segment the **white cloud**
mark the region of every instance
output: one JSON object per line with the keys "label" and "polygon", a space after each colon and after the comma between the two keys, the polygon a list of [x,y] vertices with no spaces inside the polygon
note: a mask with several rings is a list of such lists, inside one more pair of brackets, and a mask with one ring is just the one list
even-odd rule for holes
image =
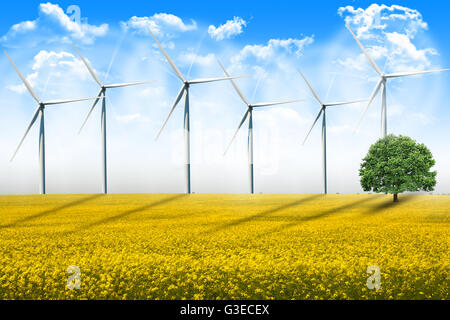
{"label": "white cloud", "polygon": [[34,57],[32,69],[37,72],[46,72],[50,71],[55,76],[74,76],[81,79],[87,79],[89,75],[82,61],[69,52],[61,51],[59,52],[42,50]]}
{"label": "white cloud", "polygon": [[32,69],[35,70],[41,69],[43,65],[47,63],[51,66],[56,66],[59,61],[60,60],[66,58],[74,59],[74,55],[71,54],[63,51],[62,52],[58,52],[42,50],[37,54],[34,58]]}
{"label": "white cloud", "polygon": [[40,5],[40,12],[56,20],[65,30],[71,34],[71,36],[77,39],[81,39],[87,42],[92,42],[93,38],[106,35],[109,28],[108,24],[103,24],[99,26],[91,25],[87,23],[78,23],[70,19],[59,6],[51,3],[44,3]]}
{"label": "white cloud", "polygon": [[[366,56],[362,53],[355,58],[349,58],[349,57],[342,59],[337,60],[338,64],[342,65],[347,69],[361,71],[368,71],[370,66],[368,64]],[[386,47],[377,45],[367,46],[366,49],[370,56],[375,60],[380,60],[388,57],[389,51]],[[375,79],[378,81],[378,78]]]}
{"label": "white cloud", "polygon": [[[105,36],[109,29],[109,24],[104,24],[97,26],[91,25],[84,21],[76,22],[66,15],[62,8],[58,4],[46,3],[41,3],[39,9],[40,17],[32,21],[24,21],[13,25],[7,33],[0,39],[4,42],[12,39],[19,34],[25,34],[32,31],[37,32],[42,31],[47,19],[54,21],[62,28],[64,32],[69,34],[73,38],[81,41],[85,43],[92,43],[96,37]],[[50,27],[51,32],[57,32],[57,31]],[[49,28],[44,31],[48,32]]]}
{"label": "white cloud", "polygon": [[346,23],[356,27],[356,33],[358,37],[365,38],[371,38],[375,37],[373,31],[380,30],[387,30],[394,24],[400,25],[408,36],[413,37],[416,35],[419,30],[426,30],[428,27],[427,23],[423,21],[423,17],[419,11],[405,7],[397,5],[388,6],[384,5],[372,4],[366,9],[358,8],[356,9],[352,6],[340,7],[338,10],[339,15],[345,18]]}
{"label": "white cloud", "polygon": [[[419,49],[413,42],[420,30],[427,30],[428,26],[419,11],[405,7],[396,5],[391,6],[372,4],[366,9],[349,6],[339,8],[338,12],[356,33],[363,43],[369,53],[379,65],[380,68],[384,68],[386,72],[393,72],[417,70],[422,70],[432,66],[431,57],[438,54],[436,50],[432,48],[423,48]],[[348,58],[337,61],[342,65],[359,71],[366,70],[368,66],[367,61],[362,53],[356,58]]]}
{"label": "white cloud", "polygon": [[193,19],[190,24],[186,24],[181,18],[172,14],[163,13],[159,13],[149,17],[146,16],[142,17],[133,16],[126,22],[122,22],[122,27],[132,29],[142,32],[147,33],[149,27],[152,32],[158,35],[163,35],[163,29],[167,29],[170,31],[184,32],[198,29],[197,28],[197,24]]}
{"label": "white cloud", "polygon": [[215,25],[210,25],[208,29],[208,34],[209,32],[210,37],[218,41],[231,38],[236,35],[243,33],[243,27],[247,27],[247,22],[239,17],[234,17],[233,20],[229,20],[224,24],[217,27],[213,26]]}
{"label": "white cloud", "polygon": [[270,39],[266,45],[246,45],[239,53],[239,54],[232,58],[232,62],[240,62],[244,60],[249,57],[254,57],[258,60],[267,60],[273,58],[279,49],[281,49],[290,53],[294,52],[296,55],[300,56],[304,48],[314,42],[314,38],[309,36],[302,39],[295,39],[291,38],[287,39]]}
{"label": "white cloud", "polygon": [[[22,84],[18,84],[20,85],[10,85],[6,87],[8,89],[19,94],[23,94],[27,92],[27,91],[26,87]],[[38,74],[39,73],[35,72],[27,76],[26,77],[27,80],[33,87],[36,82],[37,76],[38,78]]]}
{"label": "white cloud", "polygon": [[[41,85],[45,86],[44,82],[51,77],[54,78],[63,77],[66,79],[69,77],[75,77],[81,79],[86,80],[88,75],[85,69],[85,67],[81,60],[76,58],[73,54],[63,51],[58,52],[42,50],[34,56],[32,67],[33,73],[29,74],[26,78],[30,84],[34,87]],[[21,94],[26,93],[27,91],[24,85],[20,84],[21,85],[13,85],[7,86],[8,89]]]}
{"label": "white cloud", "polygon": [[[392,65],[396,67],[392,71],[403,71],[422,70],[431,65],[431,61],[430,61],[428,56],[437,55],[437,51],[433,48],[417,49],[415,45],[411,41],[411,40],[407,35],[395,32],[391,33],[386,33],[387,40],[392,46],[391,52],[391,56],[395,57],[395,63],[392,62]],[[416,62],[414,66],[407,66],[410,61]]]}
{"label": "white cloud", "polygon": [[16,32],[24,32],[30,30],[34,30],[36,27],[36,22],[34,21],[24,21],[14,25],[13,26],[11,29]]}
{"label": "white cloud", "polygon": [[6,41],[10,38],[15,36],[16,34],[20,33],[24,33],[28,31],[33,30],[36,28],[36,21],[24,21],[19,23],[12,26],[6,35],[4,35],[1,39],[2,41]]}

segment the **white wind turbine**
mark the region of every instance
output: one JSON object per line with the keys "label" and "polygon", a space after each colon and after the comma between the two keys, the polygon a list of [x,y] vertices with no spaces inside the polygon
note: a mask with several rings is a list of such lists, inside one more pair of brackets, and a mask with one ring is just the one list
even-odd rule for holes
{"label": "white wind turbine", "polygon": [[26,79],[21,73],[5,50],[4,52],[27,89],[38,104],[37,108],[28,127],[15,152],[11,159],[13,161],[27,136],[29,132],[40,115],[39,151],[40,175],[40,193],[45,196],[46,192],[46,181],[45,148],[45,123],[44,112],[46,107],[49,106],[89,100],[92,100],[96,98],[81,98],[71,99],[57,100],[42,102],[37,95],[30,84]]}
{"label": "white wind turbine", "polygon": [[309,83],[306,78],[300,70],[298,70],[300,74],[304,80],[314,96],[321,106],[321,108],[315,120],[304,141],[303,145],[305,144],[313,129],[321,116],[322,116],[322,139],[323,161],[323,168],[324,194],[328,194],[327,181],[327,148],[326,133],[327,135],[326,126],[326,111],[327,107],[338,106],[359,103],[368,100],[359,100],[343,102],[323,103],[317,94]]}
{"label": "white wind turbine", "polygon": [[191,85],[213,82],[228,80],[244,77],[244,76],[231,77],[211,78],[192,80],[186,80],[183,75],[155,37],[150,29],[149,30],[150,34],[174,71],[183,84],[176,98],[173,106],[156,138],[158,140],[165,127],[182,98],[185,94],[184,126],[185,157],[186,193],[191,194],[191,174],[190,151],[190,117],[189,90]]}
{"label": "white wind turbine", "polygon": [[99,92],[95,101],[82,125],[79,131],[79,135],[80,134],[100,99],[102,99],[101,122],[102,146],[102,154],[103,176],[103,189],[104,195],[108,193],[107,165],[107,160],[106,121],[106,93],[107,89],[118,88],[152,83],[156,81],[149,81],[133,82],[105,85],[100,81],[95,72],[84,57],[80,52],[77,47],[73,44],[74,49],[75,49],[90,73],[93,78],[97,83],[100,87],[100,92]]}
{"label": "white wind turbine", "polygon": [[369,108],[375,98],[382,87],[381,118],[381,135],[383,139],[387,134],[387,111],[386,94],[386,90],[387,80],[389,79],[417,75],[440,72],[449,71],[450,69],[445,69],[422,71],[406,72],[387,74],[383,73],[372,58],[365,49],[359,40],[356,36],[351,29],[347,23],[346,26],[348,30],[349,30],[353,37],[356,41],[371,65],[378,74],[380,78],[369,100],[368,104],[361,117],[355,129],[355,133],[357,131]]}
{"label": "white wind turbine", "polygon": [[298,102],[303,100],[294,100],[274,102],[259,103],[255,104],[250,104],[235,82],[233,81],[228,73],[219,60],[218,62],[227,77],[230,77],[230,81],[236,91],[247,107],[247,109],[231,141],[226,150],[224,155],[227,154],[239,131],[248,117],[249,119],[248,144],[249,175],[250,181],[250,193],[254,194],[255,191],[254,186],[254,161],[253,138],[253,108],[259,108],[286,104]]}

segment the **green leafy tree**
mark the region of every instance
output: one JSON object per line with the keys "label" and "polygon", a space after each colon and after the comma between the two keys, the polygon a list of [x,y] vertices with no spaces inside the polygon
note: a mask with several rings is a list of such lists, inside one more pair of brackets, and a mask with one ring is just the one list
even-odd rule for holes
{"label": "green leafy tree", "polygon": [[429,149],[423,144],[419,144],[410,138],[405,136],[388,135],[371,146],[367,155],[363,160],[360,169],[361,185],[364,191],[368,192],[371,191],[378,193],[388,193],[394,195],[394,202],[398,202],[398,195],[404,192],[433,191],[436,184],[437,171],[431,171],[431,168],[435,165],[435,161]]}

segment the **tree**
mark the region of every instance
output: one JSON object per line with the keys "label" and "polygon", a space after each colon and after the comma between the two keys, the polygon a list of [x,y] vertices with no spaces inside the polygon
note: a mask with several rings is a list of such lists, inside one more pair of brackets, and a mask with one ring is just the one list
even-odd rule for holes
{"label": "tree", "polygon": [[430,171],[435,164],[432,154],[424,144],[420,144],[408,137],[402,136],[388,135],[371,146],[367,155],[363,160],[360,169],[361,185],[364,191],[368,192],[371,191],[378,193],[388,193],[394,195],[394,202],[398,202],[398,195],[404,192],[433,191],[436,184],[437,171]]}

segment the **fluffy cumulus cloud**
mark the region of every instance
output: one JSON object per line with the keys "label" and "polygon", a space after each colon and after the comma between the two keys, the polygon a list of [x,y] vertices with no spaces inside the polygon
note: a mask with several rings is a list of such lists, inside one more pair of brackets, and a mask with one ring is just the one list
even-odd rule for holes
{"label": "fluffy cumulus cloud", "polygon": [[356,33],[358,37],[365,38],[372,38],[377,35],[372,32],[382,30],[386,31],[392,28],[401,28],[408,36],[413,37],[421,30],[426,30],[428,27],[427,23],[423,21],[423,17],[419,11],[405,7],[397,5],[388,6],[384,5],[372,4],[367,9],[359,8],[356,9],[352,6],[340,7],[338,10],[339,15],[345,18],[345,21],[352,26],[356,27]]}
{"label": "fluffy cumulus cloud", "polygon": [[[395,65],[396,69],[406,71],[418,69],[422,70],[431,66],[431,62],[430,57],[439,53],[433,48],[429,48],[419,49],[412,43],[411,38],[404,34],[396,32],[386,33],[386,38],[389,43],[390,47],[391,56],[389,58],[389,62],[392,66]],[[405,66],[411,61],[415,61],[414,65],[410,66]]]}
{"label": "fluffy cumulus cloud", "polygon": [[55,67],[59,65],[66,64],[73,64],[75,58],[73,54],[62,51],[60,52],[41,50],[34,58],[32,69],[36,71],[46,66]]}
{"label": "fluffy cumulus cloud", "polygon": [[109,27],[106,23],[99,26],[91,25],[87,23],[72,21],[70,17],[64,12],[62,8],[57,5],[50,3],[44,3],[40,5],[40,9],[41,13],[50,17],[59,23],[61,27],[69,33],[73,37],[77,39],[82,39],[86,38],[91,39],[96,37],[103,36],[107,33]]}
{"label": "fluffy cumulus cloud", "polygon": [[[85,67],[81,60],[77,58],[71,53],[63,51],[56,52],[52,51],[41,50],[39,53],[34,56],[32,66],[32,72],[25,77],[31,85],[40,91],[45,90],[51,80],[62,79],[67,80],[70,78],[75,78],[85,80],[87,79],[87,72],[85,72]],[[18,93],[26,93],[27,91],[23,84],[16,85],[11,85],[7,86],[8,89]]]}
{"label": "fluffy cumulus cloud", "polygon": [[280,50],[290,53],[294,53],[298,56],[301,56],[304,48],[314,42],[314,38],[312,35],[311,37],[307,36],[302,39],[295,39],[291,38],[287,39],[272,39],[268,41],[266,45],[246,45],[235,57],[231,58],[234,63],[238,63],[250,57],[253,57],[260,61],[272,59]]}
{"label": "fluffy cumulus cloud", "polygon": [[234,17],[233,20],[229,20],[224,24],[217,27],[213,25],[209,25],[208,32],[211,38],[218,41],[232,38],[233,36],[241,34],[243,31],[243,27],[247,27],[247,22],[243,19],[239,17]]}
{"label": "fluffy cumulus cloud", "polygon": [[142,17],[134,16],[130,18],[127,22],[122,22],[122,26],[126,29],[136,30],[135,31],[147,33],[149,28],[150,28],[152,32],[158,35],[164,35],[165,32],[175,31],[180,32],[192,31],[197,29],[197,23],[192,19],[189,24],[184,22],[181,18],[172,14],[162,13],[158,13],[151,16],[146,16]]}
{"label": "fluffy cumulus cloud", "polygon": [[2,36],[1,41],[6,41],[11,38],[17,35],[17,34],[24,33],[28,31],[33,30],[36,28],[36,21],[24,21],[13,25],[10,29],[6,35]]}
{"label": "fluffy cumulus cloud", "polygon": [[[30,21],[24,21],[13,25],[7,33],[0,38],[3,43],[15,40],[20,35],[26,36],[28,34],[32,34],[35,38],[40,35],[44,38],[48,39],[52,39],[56,36],[60,36],[64,38],[69,37],[73,39],[79,40],[85,43],[92,43],[97,37],[101,37],[106,35],[109,29],[109,24],[102,24],[98,26],[89,24],[86,19],[81,19],[77,21],[71,17],[69,17],[59,5],[48,2],[49,3],[41,3],[39,7],[39,16],[37,19]],[[49,34],[49,28],[43,28],[48,25],[53,24],[60,28],[50,28],[53,34]]]}
{"label": "fluffy cumulus cloud", "polygon": [[[428,68],[432,65],[432,57],[438,54],[434,48],[418,48],[415,42],[417,35],[422,31],[427,30],[428,24],[424,21],[421,13],[417,10],[397,5],[388,6],[384,5],[373,4],[365,9],[351,6],[342,7],[338,9],[338,13],[353,30],[375,60],[389,72],[417,70],[422,70]],[[363,70],[367,65],[364,57],[361,54],[358,58],[342,60],[338,61],[348,67],[359,70]]]}

